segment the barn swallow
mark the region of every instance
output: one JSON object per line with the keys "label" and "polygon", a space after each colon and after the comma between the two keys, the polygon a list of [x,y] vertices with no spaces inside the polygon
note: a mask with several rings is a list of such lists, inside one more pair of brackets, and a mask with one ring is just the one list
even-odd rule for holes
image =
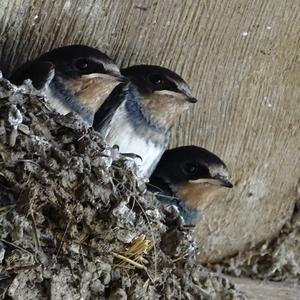
{"label": "barn swallow", "polygon": [[73,45],[59,48],[58,48],[44,54],[38,58],[25,64],[15,71],[9,79],[13,83],[17,85],[22,84],[25,79],[31,79],[33,85],[37,90],[44,89],[46,95],[49,100],[50,105],[59,113],[66,114],[70,112],[74,112],[81,116],[85,121],[92,125],[95,113],[117,86],[124,82],[124,76],[121,75],[119,69],[112,59],[105,54],[94,48],[81,45]]}
{"label": "barn swallow", "polygon": [[106,118],[101,114],[95,116],[93,127],[104,135],[109,145],[118,144],[120,152],[133,153],[137,154],[142,160],[140,167],[141,176],[149,177],[169,143],[170,137],[170,130],[173,124],[183,112],[189,108],[191,104],[197,102],[197,99],[193,97],[190,89],[188,85],[180,76],[166,68],[150,65],[138,65],[121,70],[122,75],[126,76],[130,82],[125,93],[123,95],[123,100],[115,101],[117,103],[115,111],[111,109],[113,116],[109,116],[109,124],[104,125],[102,121]]}
{"label": "barn swallow", "polygon": [[149,179],[148,189],[156,194],[159,201],[166,205],[173,205],[178,209],[179,213],[183,218],[186,224],[191,225],[195,225],[199,216],[199,210],[203,209],[215,200],[224,190],[224,188],[232,188],[233,186],[229,180],[228,170],[224,162],[217,156],[206,149],[195,146],[184,146],[165,151],[155,170]]}

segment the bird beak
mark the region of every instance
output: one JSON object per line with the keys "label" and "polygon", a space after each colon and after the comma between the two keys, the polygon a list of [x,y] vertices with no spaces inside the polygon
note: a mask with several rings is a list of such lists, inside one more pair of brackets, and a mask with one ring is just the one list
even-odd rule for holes
{"label": "bird beak", "polygon": [[198,100],[194,97],[189,94],[185,93],[187,92],[182,92],[166,90],[158,90],[153,93],[165,96],[169,96],[173,98],[171,99],[177,99],[180,101],[188,102],[192,103],[196,103]]}
{"label": "bird beak", "polygon": [[187,98],[188,102],[193,103],[195,103],[199,100],[196,98],[192,97],[188,97],[188,100]]}
{"label": "bird beak", "polygon": [[93,74],[82,75],[81,78],[84,79],[100,79],[110,82],[114,82],[125,83],[127,80],[128,82],[127,78],[119,74],[114,74],[96,73],[91,73]]}
{"label": "bird beak", "polygon": [[227,179],[223,178],[201,178],[199,179],[193,180],[189,180],[189,183],[194,184],[208,184],[221,187],[231,188],[233,187],[232,183],[230,183]]}

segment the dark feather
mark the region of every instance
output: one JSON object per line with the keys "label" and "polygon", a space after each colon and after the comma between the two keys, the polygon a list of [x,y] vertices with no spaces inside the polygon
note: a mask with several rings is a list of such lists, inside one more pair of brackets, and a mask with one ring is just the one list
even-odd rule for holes
{"label": "dark feather", "polygon": [[51,81],[55,75],[54,66],[51,62],[44,61],[33,61],[25,64],[15,71],[9,79],[13,84],[20,85],[25,81],[23,80],[30,79],[32,82],[33,86],[37,89],[41,89],[45,87],[45,85]]}
{"label": "dark feather", "polygon": [[173,196],[173,193],[170,187],[169,186],[162,178],[158,177],[151,176],[147,185],[147,190],[153,193],[160,193],[164,194],[168,196]]}
{"label": "dark feather", "polygon": [[93,126],[94,130],[98,131],[102,133],[105,133],[108,128],[113,116],[116,111],[126,98],[127,92],[127,84],[119,84],[112,92],[109,96],[97,111],[94,116]]}

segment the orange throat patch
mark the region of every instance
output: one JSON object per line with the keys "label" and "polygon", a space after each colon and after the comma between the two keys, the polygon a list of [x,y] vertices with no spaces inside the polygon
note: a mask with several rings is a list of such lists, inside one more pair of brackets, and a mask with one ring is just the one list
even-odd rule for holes
{"label": "orange throat patch", "polygon": [[186,183],[177,188],[177,193],[180,199],[182,199],[189,208],[198,209],[204,209],[212,203],[217,200],[225,194],[226,188],[219,186],[207,183],[196,183],[198,184],[190,183]]}

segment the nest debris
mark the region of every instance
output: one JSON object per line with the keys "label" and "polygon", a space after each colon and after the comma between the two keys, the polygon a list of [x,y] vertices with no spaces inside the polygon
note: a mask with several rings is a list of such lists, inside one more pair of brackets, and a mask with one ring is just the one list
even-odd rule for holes
{"label": "nest debris", "polygon": [[8,299],[194,299],[245,299],[242,293],[236,290],[235,286],[222,276],[209,271],[196,263],[196,250],[190,231],[183,229],[179,222],[174,222],[152,195],[145,193],[145,182],[136,175],[134,160],[119,153],[117,149],[108,147],[97,133],[83,123],[74,115],[61,116],[52,111],[42,95],[33,88],[30,82],[26,82],[22,87],[16,87],[0,77],[0,273],[0,297]]}
{"label": "nest debris", "polygon": [[294,213],[290,221],[285,224],[277,237],[266,241],[258,245],[253,246],[249,249],[223,261],[222,263],[214,266],[214,269],[220,272],[236,276],[243,276],[255,279],[275,281],[284,281],[292,285],[300,286],[300,203],[296,203]]}

